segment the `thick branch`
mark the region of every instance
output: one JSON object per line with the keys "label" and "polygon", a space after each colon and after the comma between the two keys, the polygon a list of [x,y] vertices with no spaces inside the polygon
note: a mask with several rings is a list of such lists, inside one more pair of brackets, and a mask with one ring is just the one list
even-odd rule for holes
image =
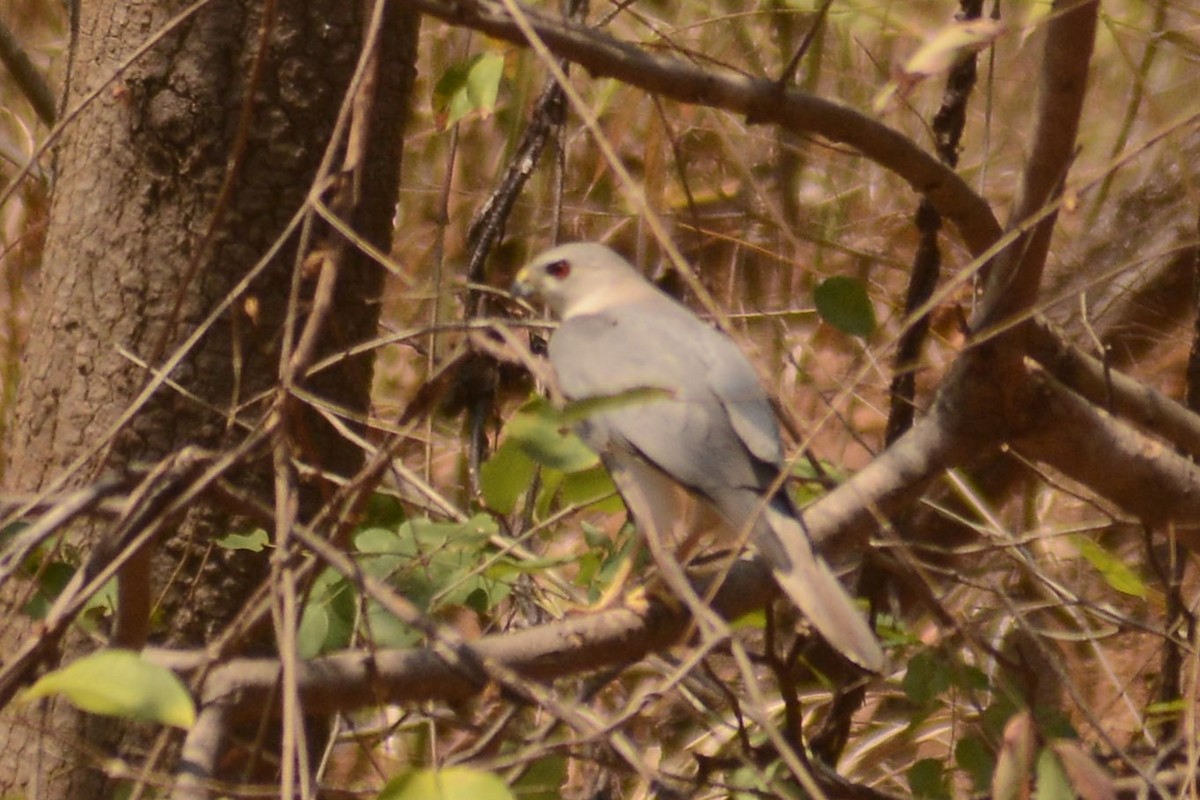
{"label": "thick branch", "polygon": [[1008,228],[1014,229],[1030,220],[1039,220],[997,258],[990,272],[980,312],[972,323],[972,329],[978,331],[1028,312],[1036,301],[1057,213],[1044,211],[1060,193],[1073,158],[1094,40],[1098,8],[1098,0],[1057,0],[1047,30],[1041,70],[1033,147],[1025,168],[1019,195]]}
{"label": "thick branch", "polygon": [[[806,529],[817,548],[832,561],[838,561],[838,555],[857,549],[866,536],[897,510],[918,500],[930,483],[946,469],[956,466],[990,446],[999,445],[999,439],[990,441],[976,437],[973,433],[953,424],[954,419],[965,416],[940,404],[850,479],[803,510],[802,518]],[[982,433],[996,428],[980,427],[977,432]]]}
{"label": "thick branch", "polygon": [[[955,172],[905,136],[874,119],[845,106],[780,86],[777,82],[747,76],[716,67],[701,67],[667,56],[653,54],[593,29],[528,9],[524,9],[534,29],[554,55],[579,64],[595,75],[617,78],[623,82],[684,103],[719,108],[745,115],[752,123],[772,123],[795,133],[818,135],[849,146],[903,178],[916,191],[928,197],[940,213],[954,224],[971,252],[977,255],[987,250],[1000,235],[1000,228],[987,202],[971,189]],[[411,0],[411,5],[425,13],[521,45],[527,44],[509,14],[498,4],[468,0]]]}
{"label": "thick branch", "polygon": [[[1103,363],[1065,340],[1043,321],[1029,327],[1027,341],[1030,355],[1060,382],[1098,406],[1137,425],[1143,430],[1160,437],[1200,458],[1200,418],[1157,390],[1113,369],[1107,369]],[[1105,463],[1113,465],[1106,457]]]}
{"label": "thick branch", "polygon": [[[498,663],[527,679],[541,681],[629,664],[678,641],[687,631],[692,619],[685,610],[655,598],[643,614],[622,608],[567,619],[522,630],[485,636],[469,645],[482,663]],[[349,651],[299,662],[298,684],[306,714],[332,713],[377,704],[428,700],[459,701],[475,696],[481,689],[478,679],[440,657],[432,647],[407,650]],[[257,719],[264,707],[274,702],[281,667],[278,658],[246,658],[228,661],[212,669],[204,681],[200,704],[227,707],[235,718]],[[730,620],[764,605],[777,591],[767,569],[756,561],[739,561],[733,566],[713,601],[713,608]],[[186,672],[203,666],[189,663],[171,651],[150,651],[147,657],[170,668]]]}
{"label": "thick branch", "polygon": [[1150,525],[1200,519],[1200,470],[1168,445],[1148,438],[1118,421],[1058,383],[1045,373],[1033,370],[1029,379],[1033,417],[1029,429],[1011,443],[1021,455],[1048,465],[1083,484]]}

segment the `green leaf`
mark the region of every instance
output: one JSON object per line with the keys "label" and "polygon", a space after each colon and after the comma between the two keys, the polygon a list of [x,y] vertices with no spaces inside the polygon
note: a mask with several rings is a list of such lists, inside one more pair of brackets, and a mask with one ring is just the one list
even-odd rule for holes
{"label": "green leaf", "polygon": [[[509,594],[515,575],[509,571],[510,579],[490,570],[478,571],[478,567],[491,550],[490,539],[498,529],[495,521],[489,514],[479,514],[463,522],[435,522],[426,518],[408,519],[396,529],[370,528],[360,531],[355,537],[356,557],[366,575],[387,582],[426,613],[435,613],[448,607],[468,605],[475,610],[488,610]],[[372,602],[366,605],[365,619],[366,628],[376,645],[392,647],[410,646],[420,640],[420,634],[402,623],[377,604]]]}
{"label": "green leaf", "polygon": [[1043,704],[1036,707],[1034,715],[1038,731],[1045,738],[1059,738],[1070,739],[1078,737],[1078,733],[1074,728],[1069,717],[1064,710],[1051,704]]}
{"label": "green leaf", "polygon": [[260,528],[245,534],[229,534],[215,541],[216,546],[231,550],[245,550],[253,552],[260,552],[268,546],[270,540],[267,532]]}
{"label": "green leaf", "polygon": [[612,549],[613,545],[613,541],[612,537],[606,530],[584,520],[580,525],[580,531],[584,538],[585,543],[590,550],[603,549]]}
{"label": "green leaf", "polygon": [[484,574],[491,578],[503,580],[526,574],[534,574],[576,562],[576,557],[569,555],[564,555],[559,557],[527,558],[500,558],[487,567]]}
{"label": "green leaf", "polygon": [[561,412],[561,419],[567,423],[582,421],[595,414],[674,397],[674,393],[666,389],[647,386],[622,391],[615,394],[586,398],[568,403]]}
{"label": "green leaf", "polygon": [[365,626],[372,642],[378,647],[393,648],[405,648],[412,647],[420,643],[422,636],[420,632],[406,625],[373,600],[367,604],[365,615]]}
{"label": "green leaf", "polygon": [[993,703],[985,708],[980,719],[983,729],[989,738],[994,739],[1002,738],[1007,725],[1014,716],[1019,713],[1021,708],[1017,703],[1017,697],[1007,692],[993,694]]}
{"label": "green leaf", "polygon": [[1036,768],[1037,783],[1035,796],[1036,800],[1075,800],[1076,795],[1058,758],[1050,748],[1043,748],[1038,756]]}
{"label": "green leaf", "polygon": [[1146,706],[1145,713],[1148,715],[1169,715],[1173,716],[1183,713],[1189,705],[1184,699],[1174,699],[1172,700],[1162,701],[1151,703]]}
{"label": "green leaf", "polygon": [[38,588],[23,609],[23,613],[34,619],[44,619],[55,600],[61,593],[75,573],[75,567],[64,562],[55,561],[46,565],[38,576]]}
{"label": "green leaf", "polygon": [[504,597],[499,594],[494,596],[482,585],[477,582],[475,587],[463,599],[462,604],[476,613],[480,617],[484,616]]}
{"label": "green leaf", "polygon": [[[76,573],[75,565],[61,561],[52,561],[42,566],[35,563],[40,560],[40,556],[30,557],[28,566],[32,569],[31,574],[37,578],[37,589],[22,609],[22,613],[34,619],[43,619]],[[113,577],[88,599],[81,612],[75,619],[75,624],[87,631],[96,630],[96,623],[115,612],[117,604],[117,580]]]}
{"label": "green leaf", "polygon": [[561,800],[563,786],[567,779],[567,757],[562,755],[554,755],[536,760],[528,765],[514,784],[515,793],[523,800]]}
{"label": "green leaf", "polygon": [[947,71],[969,55],[991,45],[1001,35],[1007,31],[1006,23],[996,20],[981,18],[949,23],[929,37],[904,65],[903,70],[906,75],[926,77]]}
{"label": "green leaf", "polygon": [[864,337],[870,334],[876,329],[877,323],[873,306],[869,298],[864,283],[857,279],[844,276],[833,276],[821,282],[814,291],[814,301],[818,312],[825,321],[842,332],[855,336]]}
{"label": "green leaf", "polygon": [[26,522],[18,520],[0,528],[0,549],[7,547],[9,543],[16,539],[22,531],[30,525]]}
{"label": "green leaf", "polygon": [[950,795],[947,787],[942,760],[929,758],[918,761],[910,767],[907,773],[907,780],[913,797],[928,800],[948,800]]}
{"label": "green leaf", "polygon": [[957,768],[970,775],[974,789],[978,792],[984,792],[990,787],[995,766],[995,757],[991,750],[980,736],[970,735],[959,740],[955,747],[954,755]]}
{"label": "green leaf", "polygon": [[432,102],[435,118],[440,129],[444,130],[473,112],[478,112],[485,118],[491,115],[495,107],[505,60],[500,53],[478,53],[469,60],[452,65],[442,74],[434,88]]}
{"label": "green leaf", "polygon": [[761,631],[766,629],[767,621],[766,609],[758,609],[746,613],[733,620],[730,624],[731,629],[736,631],[745,630],[757,630]]}
{"label": "green leaf", "polygon": [[379,528],[370,528],[360,531],[354,539],[356,549],[363,553],[393,554],[409,556],[424,555],[435,549],[444,547],[459,548],[466,546],[476,548],[484,544],[498,530],[495,521],[488,514],[478,514],[463,522],[435,522],[426,518],[416,518],[404,521],[397,529]]}
{"label": "green leaf", "polygon": [[542,470],[539,489],[534,506],[534,515],[536,519],[545,519],[550,515],[553,502],[558,494],[566,474],[556,469],[547,468]]}
{"label": "green leaf", "polygon": [[[647,556],[646,549],[642,547],[640,538],[636,531],[629,530],[627,525],[614,543],[610,544],[608,550],[591,551],[595,554],[600,554],[602,559],[597,570],[591,572],[589,579],[590,583],[585,583],[582,579],[584,569],[580,570],[580,578],[576,580],[576,585],[587,586],[591,600],[598,600],[606,590],[612,587],[614,581],[620,574],[627,560]],[[636,561],[633,567],[635,576],[640,565]]]}
{"label": "green leaf", "polygon": [[901,686],[910,702],[919,707],[926,707],[951,686],[951,676],[950,671],[934,651],[924,650],[913,656],[910,660]]}
{"label": "green leaf", "polygon": [[484,119],[490,117],[495,108],[504,67],[504,56],[496,52],[487,52],[478,56],[468,72],[466,90],[471,108],[480,112]]}
{"label": "green leaf", "polygon": [[578,565],[574,581],[577,586],[584,587],[589,587],[589,602],[593,602],[602,595],[601,588],[594,584],[603,565],[603,558],[600,552],[589,550],[580,554],[576,560]]}
{"label": "green leaf", "polygon": [[351,640],[356,614],[356,599],[351,584],[337,572],[327,569],[317,576],[311,588],[302,614],[297,635],[297,650],[301,658],[310,658],[319,654],[347,646]]}
{"label": "green leaf", "polygon": [[442,75],[434,86],[432,103],[435,119],[439,129],[443,131],[467,114],[470,110],[466,89],[467,80],[469,75],[470,62],[452,64]]}
{"label": "green leaf", "polygon": [[378,800],[515,800],[511,791],[499,778],[490,773],[468,767],[457,766],[439,770],[425,769],[414,770],[389,782],[378,796]]}
{"label": "green leaf", "polygon": [[624,507],[623,502],[616,492],[616,488],[606,469],[598,464],[591,468],[566,475],[561,483],[560,498],[563,503],[587,508],[605,513],[619,513]]}
{"label": "green leaf", "polygon": [[520,497],[532,486],[536,465],[516,441],[510,438],[505,440],[491,457],[480,467],[480,483],[484,499],[490,509],[498,513],[507,515],[513,512]]}
{"label": "green leaf", "polygon": [[380,492],[372,493],[368,500],[364,517],[368,525],[380,527],[397,527],[405,520],[407,516],[403,505],[396,496]]}
{"label": "green leaf", "polygon": [[189,728],[195,722],[195,708],[190,694],[173,672],[145,661],[131,650],[107,649],[86,656],[41,678],[22,695],[28,701],[59,694],[73,705],[87,712]]}
{"label": "green leaf", "polygon": [[732,790],[728,796],[731,800],[761,800],[765,797],[795,796],[792,792],[782,795],[772,791],[772,784],[779,778],[783,768],[781,759],[775,759],[768,763],[742,766],[728,773],[728,789]]}
{"label": "green leaf", "polygon": [[95,630],[95,623],[115,613],[118,603],[118,580],[114,577],[105,583],[87,602],[81,615],[76,618],[76,623],[88,631]]}
{"label": "green leaf", "polygon": [[1003,21],[988,19],[972,19],[953,22],[932,34],[908,60],[904,65],[895,71],[894,77],[873,100],[872,107],[878,114],[891,106],[894,98],[903,98],[909,95],[920,82],[932,76],[946,72],[974,53],[989,46],[1001,35],[1007,31],[1007,26]]}
{"label": "green leaf", "polygon": [[505,428],[505,434],[515,442],[529,458],[541,465],[567,473],[582,471],[598,464],[598,456],[571,432],[562,414],[555,411],[544,401],[536,400],[527,404],[511,418]]}
{"label": "green leaf", "polygon": [[986,673],[977,667],[959,664],[952,672],[952,681],[955,686],[970,691],[983,691],[990,688],[990,682]]}
{"label": "green leaf", "polygon": [[305,607],[298,626],[296,634],[298,656],[303,659],[312,658],[325,651],[326,646],[332,626],[329,610],[326,606],[309,604]]}
{"label": "green leaf", "polygon": [[411,554],[411,545],[400,537],[395,529],[377,527],[363,528],[354,535],[354,548],[362,553],[374,554],[379,553],[398,553]]}
{"label": "green leaf", "polygon": [[1122,593],[1144,599],[1148,594],[1148,587],[1125,562],[1092,540],[1082,535],[1075,535],[1070,538],[1081,555],[1099,572],[1111,588]]}

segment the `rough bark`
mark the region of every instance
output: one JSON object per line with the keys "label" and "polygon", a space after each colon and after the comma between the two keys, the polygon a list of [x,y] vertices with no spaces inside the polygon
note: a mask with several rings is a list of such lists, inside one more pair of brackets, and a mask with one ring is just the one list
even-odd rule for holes
{"label": "rough bark", "polygon": [[[279,370],[280,344],[297,252],[294,234],[170,375],[186,392],[163,386],[138,408],[129,406],[151,377],[134,359],[161,365],[269,251],[305,202],[332,134],[359,56],[371,3],[349,4],[335,0],[213,0],[177,26],[168,24],[184,5],[164,0],[83,0],[79,14],[68,109],[98,86],[108,85],[67,127],[59,147],[51,221],[7,453],[7,488],[27,493],[84,484],[103,473],[157,460],[189,443],[219,449],[235,444],[263,415]],[[155,596],[167,586],[155,639],[176,644],[201,644],[235,617],[266,571],[266,556],[213,548],[212,538],[238,524],[219,508],[191,510],[162,548],[153,570]],[[376,108],[365,153],[370,160],[347,221],[367,242],[387,252],[396,197],[402,127],[411,79],[417,19],[395,11],[384,26]],[[18,717],[9,710],[0,719],[0,794],[19,791],[39,772],[42,796],[93,796],[96,775],[72,744],[79,735],[34,711]],[[375,330],[383,272],[367,258],[348,247],[318,357],[368,338]],[[368,355],[345,359],[303,385],[335,406],[365,415],[369,402],[372,362]],[[303,459],[326,471],[346,475],[358,465],[360,452],[314,414],[302,411],[294,425]],[[245,467],[245,482],[265,493],[270,488],[269,461]],[[0,638],[7,648],[20,639],[26,626],[7,620]],[[9,586],[5,619],[15,621],[21,593]],[[159,40],[125,70],[122,63],[155,36]],[[301,284],[301,295],[312,294],[312,280]],[[304,489],[319,498],[320,485]]]}

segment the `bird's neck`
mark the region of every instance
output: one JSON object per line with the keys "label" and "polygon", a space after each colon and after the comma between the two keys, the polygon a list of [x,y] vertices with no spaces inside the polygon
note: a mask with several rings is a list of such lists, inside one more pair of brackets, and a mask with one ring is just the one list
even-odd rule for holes
{"label": "bird's neck", "polygon": [[564,308],[559,316],[563,321],[576,317],[601,313],[616,307],[626,307],[646,300],[666,298],[659,290],[649,283],[639,282],[602,292],[589,294],[576,300]]}

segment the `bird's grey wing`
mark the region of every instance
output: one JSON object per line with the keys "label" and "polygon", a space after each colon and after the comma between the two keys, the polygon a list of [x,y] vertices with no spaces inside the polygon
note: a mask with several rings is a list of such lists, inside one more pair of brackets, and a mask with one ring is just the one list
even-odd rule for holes
{"label": "bird's grey wing", "polygon": [[616,445],[635,450],[674,479],[705,496],[724,486],[756,487],[761,480],[723,400],[715,392],[708,372],[713,353],[705,338],[713,331],[697,318],[665,299],[649,308],[635,305],[566,320],[550,340],[549,351],[561,390],[570,399],[609,396],[647,386],[665,390],[667,397],[639,400],[591,415],[580,431],[590,445],[600,450]]}
{"label": "bird's grey wing", "polygon": [[733,341],[719,332],[706,326],[707,334],[697,342],[707,353],[707,372],[709,384],[722,403],[737,434],[752,455],[766,464],[779,465],[783,458],[776,417],[756,372],[745,356]]}

